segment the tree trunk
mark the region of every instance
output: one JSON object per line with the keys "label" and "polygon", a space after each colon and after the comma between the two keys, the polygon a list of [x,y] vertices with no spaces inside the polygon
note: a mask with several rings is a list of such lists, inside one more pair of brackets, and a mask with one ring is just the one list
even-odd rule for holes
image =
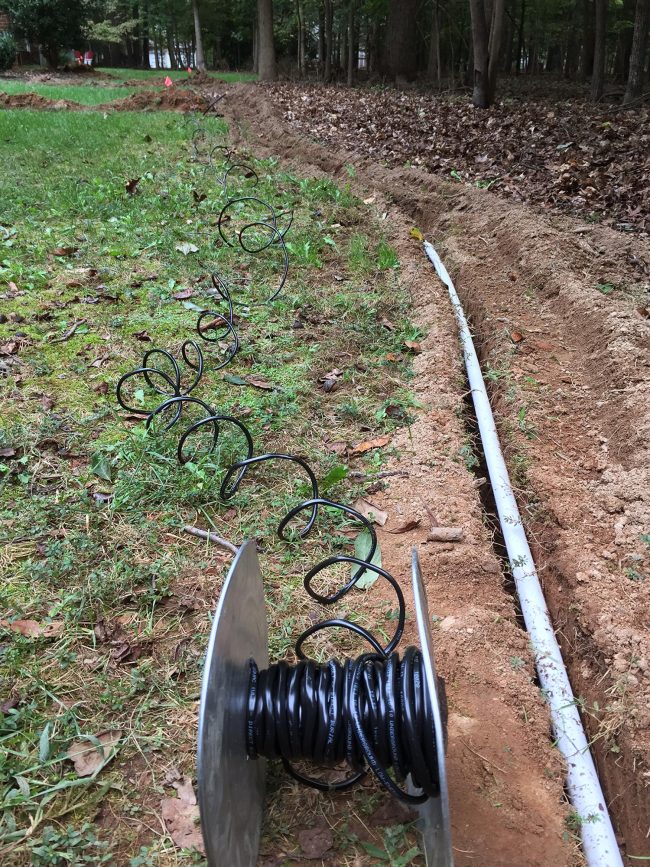
{"label": "tree trunk", "polygon": [[324,75],[324,80],[327,84],[331,81],[332,73],[333,32],[333,15],[332,0],[325,0],[325,52]]}
{"label": "tree trunk", "polygon": [[519,23],[517,41],[516,70],[516,74],[519,75],[521,70],[522,57],[524,45],[524,30],[526,6],[526,0],[521,0],[520,16]]}
{"label": "tree trunk", "polygon": [[594,63],[594,57],[593,0],[583,0],[582,6],[583,20],[583,40],[580,69],[580,79],[584,81],[592,74]]}
{"label": "tree trunk", "polygon": [[594,59],[591,87],[591,98],[593,102],[599,101],[603,94],[605,79],[606,49],[607,23],[608,0],[595,0],[595,26]]}
{"label": "tree trunk", "polygon": [[642,93],[644,81],[644,71],[648,39],[648,33],[650,21],[650,0],[637,0],[634,31],[627,84],[623,104],[628,104],[640,97]]}
{"label": "tree trunk", "polygon": [[347,30],[347,84],[350,88],[353,85],[355,76],[355,0],[349,0]]}
{"label": "tree trunk", "polygon": [[409,81],[415,79],[417,71],[417,52],[416,54],[418,0],[390,0],[387,28],[386,41],[385,66],[387,74],[394,79],[403,78]]}
{"label": "tree trunk", "polygon": [[490,104],[489,65],[489,38],[485,15],[485,9],[483,0],[470,0],[471,24],[473,51],[473,73],[472,77],[473,89],[472,101],[475,106],[481,108],[487,108]]}
{"label": "tree trunk", "polygon": [[273,5],[272,0],[258,0],[257,6],[258,12],[258,72],[260,81],[272,81],[276,79],[276,63],[273,30]]}
{"label": "tree trunk", "polygon": [[438,0],[434,0],[432,14],[430,45],[427,70],[428,78],[435,82],[437,88],[440,89],[441,83],[441,64],[440,41],[440,33],[438,13]]}
{"label": "tree trunk", "polygon": [[494,0],[492,8],[492,15],[488,47],[488,54],[489,58],[488,65],[489,99],[489,104],[493,103],[496,92],[496,84],[500,54],[505,4],[504,0]]}
{"label": "tree trunk", "polygon": [[325,57],[325,47],[326,43],[325,38],[325,15],[323,6],[319,6],[318,29],[318,51],[317,60],[318,76],[321,81],[324,77]]}
{"label": "tree trunk", "polygon": [[204,56],[200,19],[198,4],[198,0],[192,0],[192,6],[194,23],[195,41],[195,56],[196,66],[199,71],[206,71],[206,66]]}
{"label": "tree trunk", "polygon": [[299,76],[304,78],[305,72],[305,31],[304,10],[302,0],[296,0],[296,11],[298,26],[297,53],[297,57]]}
{"label": "tree trunk", "polygon": [[579,47],[577,36],[578,24],[578,4],[575,5],[574,10],[566,44],[566,49],[562,66],[563,74],[564,78],[570,79],[574,78],[577,70],[577,63]]}
{"label": "tree trunk", "polygon": [[169,56],[170,63],[170,67],[173,71],[178,68],[174,44],[173,33],[169,30],[167,30],[167,48]]}
{"label": "tree trunk", "polygon": [[151,69],[150,55],[151,47],[151,18],[147,3],[141,3],[139,11],[140,15],[139,33],[141,41],[141,47],[142,67],[145,69]]}

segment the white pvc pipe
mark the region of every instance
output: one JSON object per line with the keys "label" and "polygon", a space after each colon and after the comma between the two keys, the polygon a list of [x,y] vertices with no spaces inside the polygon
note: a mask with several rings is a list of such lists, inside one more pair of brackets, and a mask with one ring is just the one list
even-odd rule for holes
{"label": "white pvc pipe", "polygon": [[500,446],[495,423],[478,359],[466,318],[451,278],[433,246],[425,240],[424,248],[438,275],[447,287],[456,317],[483,448],[504,539],[527,630],[530,635],[540,682],[548,704],[557,745],[566,761],[569,798],[580,818],[580,827],[584,853],[589,867],[624,867],[595,767],[537,573]]}

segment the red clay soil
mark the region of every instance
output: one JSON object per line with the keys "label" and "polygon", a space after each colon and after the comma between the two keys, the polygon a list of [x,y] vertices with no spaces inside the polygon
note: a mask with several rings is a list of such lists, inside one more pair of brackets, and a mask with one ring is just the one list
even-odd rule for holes
{"label": "red clay soil", "polygon": [[96,110],[113,111],[203,111],[207,106],[205,98],[201,95],[187,89],[180,89],[173,86],[156,92],[140,92],[125,98],[116,100],[93,107]]}
{"label": "red clay soil", "polygon": [[[415,315],[428,334],[417,362],[416,394],[424,409],[409,436],[404,433],[399,468],[406,468],[410,478],[393,481],[377,504],[395,516],[423,516],[422,527],[406,535],[380,534],[386,567],[407,575],[410,545],[419,542],[431,610],[442,618],[434,636],[450,704],[448,755],[457,864],[462,865],[554,865],[579,863],[580,856],[563,839],[562,777],[558,755],[551,747],[548,713],[534,680],[528,637],[520,628],[502,565],[493,548],[479,492],[486,486],[457,459],[469,433],[463,424],[465,386],[453,315],[444,290],[408,230],[417,225],[441,252],[470,315],[491,386],[499,428],[541,577],[596,758],[623,850],[632,864],[649,853],[650,761],[650,506],[650,323],[647,305],[650,246],[648,240],[570,218],[545,215],[482,190],[441,181],[419,169],[394,169],[307,140],[285,119],[294,107],[278,110],[260,86],[235,85],[222,104],[234,138],[247,141],[259,155],[276,154],[300,173],[331,175],[349,183],[385,217],[387,230],[400,255],[402,280],[412,293]],[[458,545],[425,543],[429,512],[442,525],[462,525],[466,538]]]}

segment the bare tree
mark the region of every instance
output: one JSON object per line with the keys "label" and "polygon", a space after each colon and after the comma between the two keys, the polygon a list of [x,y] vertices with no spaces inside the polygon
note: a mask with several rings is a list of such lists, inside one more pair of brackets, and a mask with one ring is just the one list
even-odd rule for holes
{"label": "bare tree", "polygon": [[644,79],[644,71],[648,40],[648,33],[650,22],[650,0],[637,0],[636,7],[635,22],[627,84],[623,103],[628,104],[639,98],[642,94]]}
{"label": "bare tree", "polygon": [[275,49],[273,33],[273,7],[272,0],[258,0],[258,74],[261,81],[273,81],[276,77],[276,66]]}

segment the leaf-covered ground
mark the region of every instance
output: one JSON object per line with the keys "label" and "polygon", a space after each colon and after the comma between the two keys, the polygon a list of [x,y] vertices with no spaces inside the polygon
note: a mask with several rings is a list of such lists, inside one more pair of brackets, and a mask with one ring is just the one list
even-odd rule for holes
{"label": "leaf-covered ground", "polygon": [[575,215],[589,221],[602,222],[623,231],[649,232],[650,228],[650,110],[623,111],[618,107],[593,106],[577,98],[507,97],[487,111],[475,109],[465,95],[450,97],[378,88],[358,89],[281,84],[265,87],[270,99],[283,109],[284,116],[302,132],[315,139],[386,163],[391,166],[408,164],[493,191],[553,211]]}

